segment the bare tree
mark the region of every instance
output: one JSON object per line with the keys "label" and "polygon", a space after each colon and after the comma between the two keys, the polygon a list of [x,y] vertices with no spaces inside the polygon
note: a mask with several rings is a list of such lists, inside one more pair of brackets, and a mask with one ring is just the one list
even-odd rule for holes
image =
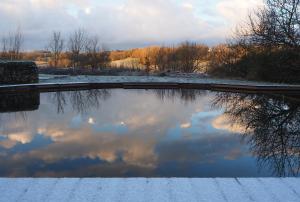
{"label": "bare tree", "polygon": [[53,32],[53,34],[49,44],[49,48],[52,53],[54,62],[54,66],[57,68],[59,59],[64,47],[64,40],[62,39],[61,32]]}
{"label": "bare tree", "polygon": [[198,70],[199,69],[199,65],[201,61],[208,53],[208,47],[204,46],[197,45],[196,43],[186,42],[180,45],[176,52],[176,57],[178,61],[179,67],[180,70],[184,72],[194,72]]}
{"label": "bare tree", "polygon": [[102,45],[102,48],[99,54],[99,66],[101,67],[105,67],[103,68],[107,67],[111,60],[110,57],[110,53],[112,52],[108,51],[108,48],[107,47],[103,47]]}
{"label": "bare tree", "polygon": [[261,45],[274,46],[284,46],[292,48],[299,47],[300,45],[300,0],[266,0],[266,6],[262,9],[260,9],[252,15],[250,15],[250,28],[249,38],[252,43]]}
{"label": "bare tree", "polygon": [[198,70],[200,70],[200,65],[201,61],[208,57],[209,48],[207,46],[194,43],[190,42],[185,42],[176,47],[162,47],[155,51],[155,58],[154,62],[156,67],[161,71],[169,70],[185,72],[189,73],[194,72]]}
{"label": "bare tree", "polygon": [[10,60],[17,60],[21,58],[21,47],[23,43],[23,35],[19,26],[16,31],[14,33],[10,33],[9,36],[9,48]]}
{"label": "bare tree", "polygon": [[264,0],[265,4],[264,7],[259,8],[251,14],[249,16],[248,24],[242,26],[237,29],[236,36],[224,49],[214,48],[211,54],[211,58],[209,73],[220,76],[242,77],[251,79],[278,82],[299,83],[300,69],[300,0]]}
{"label": "bare tree", "polygon": [[1,56],[3,59],[16,60],[20,59],[21,57],[21,49],[23,42],[23,35],[20,28],[16,28],[18,29],[14,32],[9,33],[8,35],[3,37],[1,43],[2,41],[2,48],[1,52],[2,52]]}
{"label": "bare tree", "polygon": [[93,36],[95,37],[88,38],[86,44],[85,48],[87,55],[89,65],[93,68],[91,69],[97,69],[100,61],[99,54],[101,50],[101,49],[98,36]]}
{"label": "bare tree", "polygon": [[7,59],[7,58],[8,52],[7,54],[8,50],[7,51],[8,47],[8,41],[6,37],[3,37],[1,41],[2,42],[1,57],[3,59]]}
{"label": "bare tree", "polygon": [[80,55],[84,49],[86,44],[86,33],[84,29],[79,28],[78,30],[74,31],[74,33],[70,36],[69,41],[69,50],[71,55],[71,59],[73,67],[74,68],[78,67],[80,60]]}

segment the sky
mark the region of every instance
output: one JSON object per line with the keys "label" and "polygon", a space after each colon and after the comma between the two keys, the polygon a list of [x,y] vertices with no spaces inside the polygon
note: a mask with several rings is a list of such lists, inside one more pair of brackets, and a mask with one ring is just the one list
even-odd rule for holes
{"label": "sky", "polygon": [[110,49],[124,49],[154,45],[164,45],[175,44],[186,40],[213,45],[224,42],[231,36],[236,26],[245,22],[248,13],[254,10],[261,5],[263,0],[0,0],[0,38],[4,36],[20,27],[24,35],[24,39],[23,50],[39,50],[45,48],[53,31],[61,31],[66,40],[70,34],[80,27],[84,29],[92,36],[98,35],[103,45]]}

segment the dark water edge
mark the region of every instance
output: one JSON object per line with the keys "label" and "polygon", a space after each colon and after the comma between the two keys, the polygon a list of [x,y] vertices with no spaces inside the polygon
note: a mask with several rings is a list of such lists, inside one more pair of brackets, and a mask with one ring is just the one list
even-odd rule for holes
{"label": "dark water edge", "polygon": [[299,176],[300,160],[299,156],[300,136],[300,96],[264,95],[214,92],[202,90],[113,90],[99,89],[97,90],[49,93],[28,93],[12,95],[6,95],[0,99],[0,177],[7,177],[260,177],[283,176]]}

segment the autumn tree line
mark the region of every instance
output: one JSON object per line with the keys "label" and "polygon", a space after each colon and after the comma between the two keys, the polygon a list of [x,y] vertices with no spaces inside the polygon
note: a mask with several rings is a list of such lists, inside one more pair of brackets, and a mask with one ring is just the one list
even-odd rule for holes
{"label": "autumn tree line", "polygon": [[161,71],[177,71],[190,73],[195,72],[200,70],[200,63],[208,59],[209,48],[208,46],[187,41],[180,44],[176,46],[157,46],[135,49],[130,50],[126,51],[113,51],[109,54],[112,61],[121,60],[128,58],[139,58],[139,63],[143,65],[146,71],[150,71],[154,70]]}
{"label": "autumn tree line", "polygon": [[143,70],[148,73],[154,71],[162,72],[169,71],[174,71],[190,73],[204,71],[203,67],[201,63],[208,61],[210,57],[209,52],[209,47],[205,45],[187,41],[173,46],[154,46],[142,48],[138,48],[129,50],[119,50],[109,51],[104,48],[97,36],[91,36],[83,29],[79,28],[72,33],[67,39],[62,35],[60,31],[54,31],[49,39],[46,47],[47,51],[31,52],[21,52],[21,48],[24,38],[22,33],[19,28],[15,33],[11,33],[2,39],[2,50],[0,53],[0,59],[9,60],[29,60],[40,61],[46,58],[47,66],[53,68],[69,68],[75,71],[79,69],[101,70],[107,68],[118,68],[138,70]]}
{"label": "autumn tree line", "polygon": [[99,70],[106,68],[120,68],[141,69],[147,72],[156,71],[160,72],[169,71],[175,71],[191,73],[194,72],[205,72],[212,76],[223,77],[240,78],[252,80],[259,80],[281,82],[300,82],[300,0],[265,0],[265,6],[257,9],[249,15],[247,23],[237,28],[235,35],[228,43],[210,47],[205,45],[187,41],[175,46],[156,46],[126,50],[119,50],[109,51],[103,47],[99,37],[90,35],[83,29],[77,29],[66,38],[59,31],[53,32],[47,44],[47,52],[36,54],[22,53],[21,48],[24,38],[19,28],[15,33],[10,34],[2,39],[2,51],[0,51],[0,59],[17,60],[23,59],[38,60],[43,58],[47,58],[47,65],[54,68],[82,69]]}
{"label": "autumn tree line", "polygon": [[[48,66],[56,68],[71,68],[75,70],[85,68],[96,70],[112,67],[138,69],[142,69],[148,72],[153,71],[175,71],[188,72],[190,73],[199,70],[199,64],[203,61],[208,59],[209,46],[190,42],[184,42],[176,46],[157,46],[127,50],[122,50],[110,51],[106,50],[100,42],[99,37],[95,36],[91,36],[83,29],[77,29],[66,39],[62,36],[61,32],[57,31],[53,32],[47,45],[47,50],[43,54],[39,53],[21,53],[21,46],[23,42],[23,36],[20,30],[8,36],[9,46],[6,44],[7,38],[3,38],[2,48],[1,57],[2,59],[11,60],[28,59],[33,60],[41,59],[41,57],[47,57]],[[113,66],[111,64],[112,61],[118,61],[129,59],[126,64],[121,63]],[[16,48],[14,44],[19,44]]]}

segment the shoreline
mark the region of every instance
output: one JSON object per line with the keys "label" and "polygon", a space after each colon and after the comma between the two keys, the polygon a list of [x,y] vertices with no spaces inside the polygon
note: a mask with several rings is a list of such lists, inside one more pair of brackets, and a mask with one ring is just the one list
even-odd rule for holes
{"label": "shoreline", "polygon": [[197,83],[179,83],[141,82],[124,82],[110,83],[76,82],[72,82],[70,83],[46,83],[28,84],[10,85],[6,85],[0,86],[0,93],[14,93],[34,91],[46,92],[67,91],[83,90],[98,89],[176,89],[199,90],[206,90],[226,92],[244,93],[248,93],[281,94],[287,94],[300,95],[300,85],[296,86],[281,86],[253,85],[227,84]]}
{"label": "shoreline", "polygon": [[47,92],[64,91],[84,90],[95,89],[179,89],[202,90],[206,90],[226,92],[249,93],[267,93],[300,95],[300,85],[296,85],[262,82],[257,82],[241,80],[220,79],[196,77],[178,77],[139,76],[70,76],[64,75],[58,76],[39,74],[39,83],[27,84],[4,85],[0,85],[0,93],[13,93],[33,91]]}

